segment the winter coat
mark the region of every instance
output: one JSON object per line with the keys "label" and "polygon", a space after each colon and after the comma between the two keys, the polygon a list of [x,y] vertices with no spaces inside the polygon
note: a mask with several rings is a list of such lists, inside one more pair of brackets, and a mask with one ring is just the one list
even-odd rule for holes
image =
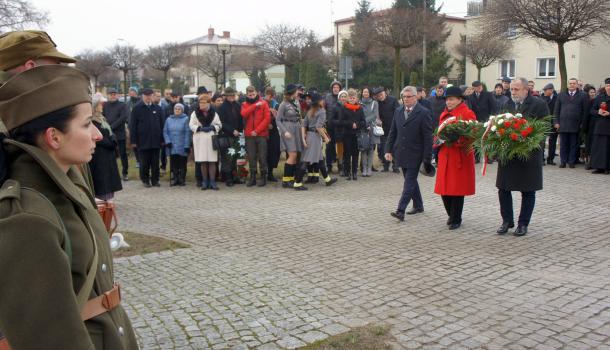
{"label": "winter coat", "polygon": [[189,118],[185,113],[180,115],[172,115],[166,120],[163,131],[165,144],[171,144],[171,148],[169,148],[169,154],[172,155],[188,156],[190,152],[186,150],[189,149],[191,145],[191,131],[189,127]]}
{"label": "winter coat", "polygon": [[487,91],[482,91],[479,95],[479,97],[476,96],[476,92],[468,97],[469,105],[472,111],[476,114],[476,119],[480,122],[488,122],[490,115],[494,115],[498,113],[498,109],[496,101],[491,93]]}
{"label": "winter coat", "polygon": [[[196,162],[218,162],[218,151],[213,149],[212,140],[212,136],[218,133],[222,126],[219,116],[211,106],[209,112],[210,117],[209,117],[207,122],[201,122],[198,117],[198,111],[192,112],[189,123],[189,127],[193,133],[193,143],[194,157]],[[212,131],[205,132],[199,128],[210,127],[214,127]]]}
{"label": "winter coat", "polygon": [[125,103],[118,101],[104,103],[103,109],[103,114],[106,119],[110,125],[113,133],[118,141],[126,140],[126,123],[129,115],[129,111],[128,107]]}
{"label": "winter coat", "polygon": [[385,153],[392,153],[397,166],[403,168],[419,168],[422,163],[430,164],[432,155],[432,135],[433,133],[431,112],[417,103],[414,107],[407,120],[405,120],[405,107],[402,106],[396,109],[393,117],[392,122],[386,143]]}
{"label": "winter coat", "polygon": [[506,105],[510,99],[510,97],[509,97],[504,94],[499,94],[501,95],[494,94],[494,96],[498,112],[499,113],[503,113],[506,109]]}
{"label": "winter coat", "polygon": [[137,145],[138,150],[160,149],[163,141],[164,113],[158,105],[152,104],[149,106],[140,101],[133,109],[131,113],[130,130],[130,139],[131,143]]}
{"label": "winter coat", "polygon": [[428,101],[430,101],[431,108],[430,110],[432,114],[433,120],[433,127],[434,129],[438,128],[440,115],[442,114],[446,107],[446,100],[444,96],[432,96],[428,98]]}
{"label": "winter coat", "polygon": [[[138,349],[136,338],[128,317],[121,305],[83,323],[76,301],[76,296],[83,286],[97,246],[98,259],[93,287],[89,299],[99,296],[113,288],[114,279],[113,260],[107,232],[98,212],[92,195],[88,190],[79,170],[72,166],[66,174],[48,154],[39,148],[10,140],[5,140],[4,146],[12,162],[8,165],[10,178],[17,181],[5,181],[0,199],[0,273],[2,280],[0,287],[0,329],[14,349],[54,349],[75,350],[85,349],[108,350],[125,350]],[[70,241],[71,255],[65,250]],[[130,296],[123,294],[123,299]]]}
{"label": "winter coat", "polygon": [[[543,150],[537,150],[532,152],[527,160],[514,159],[504,163],[500,162],[498,168],[496,183],[497,188],[509,191],[522,191],[527,192],[541,190],[543,187],[543,174],[542,170],[543,162]],[[520,113],[528,119],[539,119],[549,116],[548,106],[543,99],[529,95],[524,101],[518,110],[512,98],[507,104],[507,110],[511,113]]]}
{"label": "winter coat", "polygon": [[[245,134],[246,137],[253,136],[252,133],[256,131],[256,136],[268,137],[269,135],[270,113],[269,106],[265,100],[258,98],[255,103],[249,103],[248,101],[244,101],[241,106],[241,114],[244,120]],[[261,106],[257,106],[260,101]]]}
{"label": "winter coat", "polygon": [[590,111],[591,115],[595,117],[595,122],[594,135],[610,135],[610,117],[605,117],[598,114],[602,102],[606,102],[608,110],[610,111],[610,97],[604,92],[596,97],[594,101]]}
{"label": "winter coat", "polygon": [[576,90],[574,96],[570,96],[569,92],[562,92],[558,95],[554,110],[553,124],[559,124],[559,133],[578,133],[582,122],[585,118],[585,114],[588,113],[587,104],[589,99],[588,95],[579,90]]}
{"label": "winter coat", "polygon": [[379,117],[379,106],[378,102],[370,98],[361,100],[363,111],[364,109],[366,124],[367,128],[370,128],[369,133],[371,140],[372,144],[380,144],[380,137],[373,134],[373,126],[377,125],[377,121],[382,121]]}
{"label": "winter coat", "polygon": [[[438,155],[437,171],[435,188],[434,192],[441,195],[456,196],[466,196],[475,194],[475,159],[473,150],[466,150],[459,141],[454,143],[450,146],[442,145],[439,150]],[[456,117],[460,120],[469,121],[467,120],[477,121],[477,116],[463,102],[454,109],[450,111],[447,109],[441,114],[440,119],[441,124],[450,117]]]}
{"label": "winter coat", "polygon": [[[333,94],[332,93],[332,86],[331,88],[331,92],[326,95],[324,100],[325,104],[325,107],[326,111],[334,111],[339,103],[338,100],[338,96]],[[328,129],[332,130],[334,126],[327,122],[327,129]]]}
{"label": "winter coat", "polygon": [[235,102],[230,102],[227,100],[225,100],[218,109],[218,113],[222,124],[222,129],[219,134],[225,136],[235,137],[233,133],[236,129],[239,132],[243,132],[243,119],[241,115],[241,107],[239,103]]}
{"label": "winter coat", "polygon": [[[355,105],[359,108],[355,109],[356,110],[348,108],[348,106],[354,106],[347,103],[339,109],[338,119],[335,123],[336,127],[335,132],[338,138],[343,138],[357,135],[357,133],[365,129],[366,125],[365,115],[363,109],[361,105]],[[357,129],[353,129],[354,122],[357,126]]]}
{"label": "winter coat", "polygon": [[89,163],[95,191],[95,196],[98,197],[122,190],[121,180],[116,159],[116,142],[113,136],[110,135],[110,131],[102,126],[100,123],[93,121],[94,125],[99,129],[102,135],[102,139],[96,142],[96,148],[91,160]]}
{"label": "winter coat", "polygon": [[383,102],[378,100],[379,106],[379,114],[382,121],[382,127],[384,130],[384,135],[389,135],[389,132],[392,125],[392,121],[396,111],[400,106],[396,98],[392,96],[388,95]]}

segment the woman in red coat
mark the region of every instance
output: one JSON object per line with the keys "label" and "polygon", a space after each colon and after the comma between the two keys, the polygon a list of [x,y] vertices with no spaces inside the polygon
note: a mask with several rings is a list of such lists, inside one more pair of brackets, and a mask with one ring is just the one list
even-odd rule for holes
{"label": "woman in red coat", "polygon": [[[464,202],[464,196],[475,194],[475,161],[474,152],[465,148],[463,143],[459,140],[450,146],[442,144],[439,149],[437,174],[435,188],[435,193],[441,195],[446,210],[449,217],[447,224],[450,230],[454,230],[460,227],[462,219],[462,214]],[[446,92],[446,107],[444,111],[440,116],[439,125],[449,118],[454,117],[463,120],[471,120],[476,121],[476,116],[473,111],[469,109],[463,101],[463,97],[461,89],[457,87],[449,87]]]}

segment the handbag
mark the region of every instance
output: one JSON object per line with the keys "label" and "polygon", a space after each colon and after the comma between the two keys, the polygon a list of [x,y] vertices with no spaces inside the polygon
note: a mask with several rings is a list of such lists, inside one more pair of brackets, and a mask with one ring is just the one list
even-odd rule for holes
{"label": "handbag", "polygon": [[101,217],[108,232],[111,237],[118,225],[118,222],[116,214],[116,208],[113,202],[96,199],[96,203],[98,212]]}
{"label": "handbag", "polygon": [[212,135],[212,143],[213,149],[217,151],[220,150],[225,150],[231,147],[231,144],[230,137],[222,136],[215,134],[216,135]]}
{"label": "handbag", "polygon": [[374,125],[372,131],[373,129],[373,135],[376,136],[381,137],[379,136],[384,136],[384,131],[382,127],[377,125]]}
{"label": "handbag", "polygon": [[371,138],[368,132],[360,132],[357,136],[358,150],[361,151],[369,151],[371,148]]}

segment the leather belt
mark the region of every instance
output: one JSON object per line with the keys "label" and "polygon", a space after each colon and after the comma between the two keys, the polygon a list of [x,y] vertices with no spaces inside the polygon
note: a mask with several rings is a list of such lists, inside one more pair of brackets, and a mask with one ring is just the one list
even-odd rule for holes
{"label": "leather belt", "polygon": [[298,123],[301,121],[298,119],[286,119],[282,118],[281,121],[282,122],[289,122]]}
{"label": "leather belt", "polygon": [[[120,285],[115,283],[112,289],[95,298],[88,300],[81,312],[81,319],[85,321],[112,310],[118,306],[121,300]],[[11,350],[8,340],[3,336],[0,340],[0,350]]]}

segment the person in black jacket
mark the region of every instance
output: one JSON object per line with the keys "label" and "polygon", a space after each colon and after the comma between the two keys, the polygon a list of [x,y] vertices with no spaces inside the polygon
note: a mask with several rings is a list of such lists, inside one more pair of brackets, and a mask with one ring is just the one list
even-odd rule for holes
{"label": "person in black jacket", "polygon": [[[236,102],[236,92],[233,88],[229,87],[223,92],[224,101],[219,107],[218,112],[222,127],[219,134],[219,137],[225,137],[230,139],[232,145],[243,131],[243,119],[240,114],[241,108],[240,104]],[[221,171],[223,174],[225,180],[225,184],[229,187],[233,186],[234,183],[241,183],[238,176],[234,178],[233,173],[237,169],[236,160],[233,156],[229,154],[229,149],[221,149],[219,154],[221,165]]]}
{"label": "person in black jacket", "polygon": [[594,86],[587,83],[583,89],[584,93],[588,96],[588,99],[585,117],[582,124],[582,129],[584,134],[585,152],[585,170],[591,170],[590,160],[592,147],[593,134],[595,127],[595,119],[592,115],[590,111],[593,104],[597,96],[597,91]]}
{"label": "person in black jacket", "polygon": [[558,95],[554,110],[553,126],[558,130],[560,138],[560,155],[561,161],[560,168],[565,168],[567,163],[570,168],[575,168],[575,164],[579,156],[579,135],[581,124],[584,119],[587,112],[587,108],[588,96],[578,89],[578,80],[572,77],[568,82],[568,92],[562,92]]}
{"label": "person in black jacket", "polygon": [[427,173],[434,169],[431,164],[432,154],[432,119],[431,112],[418,103],[416,98],[417,92],[415,87],[407,86],[402,90],[401,95],[404,105],[396,109],[385,146],[385,158],[389,161],[395,161],[396,165],[402,169],[404,180],[402,194],[396,211],[390,215],[403,222],[408,204],[413,200],[413,209],[407,214],[415,214],[423,211],[423,201],[417,180],[420,167],[423,163]]}
{"label": "person in black jacket", "polygon": [[421,106],[422,106],[430,110],[432,109],[432,105],[430,101],[427,100],[426,92],[424,88],[418,86],[417,89],[418,96],[417,99],[419,104],[420,102]]}
{"label": "person in black jacket", "polygon": [[[331,123],[332,115],[337,107],[339,102],[338,97],[339,93],[342,89],[342,84],[336,80],[331,83],[330,88],[330,92],[324,97],[325,108],[327,112],[327,131],[330,137],[330,142],[326,146],[325,150],[326,158],[326,163],[328,171],[332,173],[332,165],[337,159],[336,147],[334,131],[334,127]],[[338,169],[340,166],[338,163]]]}
{"label": "person in black jacket", "polygon": [[[386,159],[383,152],[389,132],[391,127],[395,112],[400,106],[397,100],[392,96],[388,95],[383,87],[378,87],[371,90],[373,97],[379,102],[379,115],[382,122],[382,127],[384,131],[384,136],[381,136],[378,148],[378,157],[383,164],[383,168],[382,172],[386,172],[389,171],[389,166],[391,162]],[[395,173],[399,172],[398,168],[394,163],[393,170]]]}
{"label": "person in black jacket", "polygon": [[442,113],[446,108],[445,93],[445,88],[441,85],[435,86],[435,95],[429,97],[428,100],[430,103],[431,108],[429,108],[432,114],[433,122],[433,129],[437,129],[439,122],[439,118]]}
{"label": "person in black jacket", "polygon": [[[548,148],[546,160],[546,164],[553,165],[557,165],[554,161],[556,150],[558,135],[557,129],[553,127],[550,132],[548,139]],[[547,104],[551,115],[554,115],[555,106],[557,99],[557,94],[552,83],[546,84],[543,89],[543,94],[542,98]]]}
{"label": "person in black jacket", "polygon": [[593,134],[591,160],[591,167],[594,169],[593,174],[606,174],[610,173],[610,101],[610,77],[605,80],[605,87],[603,92],[599,94],[593,103],[590,113],[596,119]]}
{"label": "person in black jacket", "polygon": [[122,175],[123,181],[128,181],[128,158],[126,150],[126,123],[129,115],[129,111],[128,107],[125,103],[118,101],[118,97],[117,90],[113,88],[108,88],[108,101],[103,104],[103,114],[107,121],[110,125],[118,146],[118,150],[122,166]]}
{"label": "person in black jacket", "polygon": [[[482,83],[479,81],[474,81],[472,84],[473,92],[468,98],[468,104],[470,108],[475,114],[478,121],[483,123],[488,121],[490,116],[497,114],[498,110],[495,99],[492,94],[484,89]],[[475,162],[478,163],[480,162],[480,158],[477,153],[475,156]]]}
{"label": "person in black jacket", "polygon": [[359,132],[365,130],[366,124],[365,115],[361,105],[358,100],[358,96],[357,91],[353,89],[349,89],[347,93],[348,95],[348,101],[343,105],[339,111],[339,117],[335,124],[336,128],[335,133],[341,135],[343,142],[344,148],[343,167],[347,180],[357,180],[358,165],[359,153],[357,137]]}
{"label": "person in black jacket", "polygon": [[159,169],[160,149],[163,143],[163,112],[160,107],[152,102],[153,89],[144,89],[142,92],[142,101],[135,106],[131,113],[130,133],[132,146],[137,148],[140,158],[140,178],[145,187],[160,186],[159,179]]}
{"label": "person in black jacket", "polygon": [[[514,227],[512,197],[511,191],[520,191],[522,195],[522,202],[517,227],[513,234],[518,237],[527,234],[528,228],[535,204],[536,191],[543,190],[543,150],[539,149],[532,152],[527,160],[515,159],[505,162],[499,162],[496,183],[498,190],[501,214],[503,222],[496,232],[501,235],[507,233],[509,228]],[[508,111],[513,114],[520,113],[528,119],[539,119],[549,116],[548,105],[540,98],[533,96],[529,93],[528,82],[526,78],[517,78],[511,82],[511,99],[507,105]]]}
{"label": "person in black jacket", "polygon": [[98,128],[103,138],[96,142],[96,148],[89,163],[93,181],[95,193],[95,197],[104,200],[111,200],[114,196],[114,192],[122,190],[122,186],[115,155],[117,145],[115,135],[112,130],[111,126],[103,115],[104,104],[108,101],[98,92],[92,98],[93,115],[92,122]]}
{"label": "person in black jacket", "polygon": [[267,160],[268,169],[267,174],[267,181],[272,182],[278,182],[277,178],[274,177],[273,170],[278,167],[279,161],[281,155],[280,146],[280,137],[276,120],[277,112],[279,104],[275,99],[275,90],[271,87],[267,87],[265,90],[265,95],[264,99],[268,104],[270,108],[270,112],[271,122],[269,126],[269,132]]}

